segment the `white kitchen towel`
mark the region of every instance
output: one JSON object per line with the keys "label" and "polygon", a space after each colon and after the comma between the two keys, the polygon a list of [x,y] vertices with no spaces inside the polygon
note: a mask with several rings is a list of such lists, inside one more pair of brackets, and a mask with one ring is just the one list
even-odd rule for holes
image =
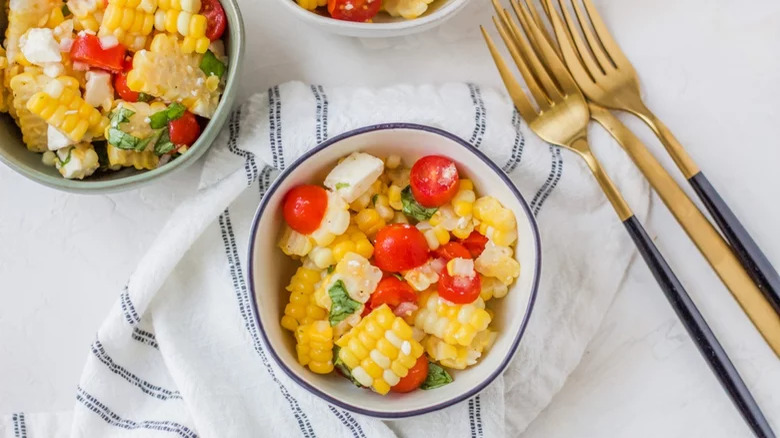
{"label": "white kitchen towel", "polygon": [[[504,94],[467,83],[437,86],[397,86],[375,90],[360,88],[329,88],[292,82],[253,96],[234,111],[225,130],[207,154],[198,193],[178,207],[134,272],[94,340],[77,391],[74,411],[60,414],[16,414],[1,419],[0,426],[6,437],[265,437],[393,437],[456,436],[487,437],[518,436],[554,396],[579,361],[613,297],[634,254],[629,237],[584,165],[575,155],[546,144],[531,133]],[[250,309],[250,296],[245,278],[249,225],[260,199],[275,177],[301,154],[326,139],[355,128],[385,122],[413,122],[448,129],[484,152],[508,173],[528,201],[540,224],[543,253],[542,281],[535,308],[517,355],[506,373],[476,397],[438,412],[407,420],[385,422],[354,414],[322,401],[293,383],[269,356]],[[629,202],[642,218],[649,207],[648,189],[635,168],[603,132],[593,130],[591,138]]]}

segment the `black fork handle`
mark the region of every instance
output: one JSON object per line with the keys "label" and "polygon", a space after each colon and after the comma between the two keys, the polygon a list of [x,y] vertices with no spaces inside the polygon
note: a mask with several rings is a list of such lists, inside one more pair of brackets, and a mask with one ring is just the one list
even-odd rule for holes
{"label": "black fork handle", "polygon": [[776,312],[780,315],[780,276],[745,228],[702,172],[699,172],[690,178],[689,182],[710,213],[723,234],[732,247],[736,256],[769,302]]}
{"label": "black fork handle", "polygon": [[642,256],[674,310],[708,364],[754,434],[760,438],[775,438],[775,435],[749,390],[721,345],[703,317],[666,261],[635,216],[631,216],[623,222]]}

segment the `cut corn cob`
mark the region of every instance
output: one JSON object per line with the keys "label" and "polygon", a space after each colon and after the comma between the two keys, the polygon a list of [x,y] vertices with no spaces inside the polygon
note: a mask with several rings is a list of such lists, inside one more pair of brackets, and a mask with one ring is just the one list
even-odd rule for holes
{"label": "cut corn cob", "polygon": [[[0,112],[8,112],[11,99],[10,96],[9,91],[5,86],[0,86]],[[8,66],[8,61],[6,57],[6,53],[4,49],[0,45],[0,84],[5,84],[5,77],[7,74],[6,69]]]}
{"label": "cut corn cob", "polygon": [[386,223],[377,210],[373,208],[365,208],[358,213],[355,217],[355,222],[360,230],[367,235],[371,236],[375,235],[378,231],[386,225]]}
{"label": "cut corn cob", "polygon": [[374,207],[377,211],[382,219],[386,221],[390,221],[393,217],[395,213],[393,209],[391,208],[389,203],[389,199],[387,194],[381,194],[375,195],[372,199]]}
{"label": "cut corn cob", "polygon": [[314,242],[309,236],[301,234],[296,231],[292,230],[289,226],[285,225],[285,229],[279,242],[279,246],[286,255],[291,256],[297,256],[302,257],[308,254],[312,251]]}
{"label": "cut corn cob", "polygon": [[296,343],[297,341],[296,349],[298,361],[302,366],[308,366],[311,371],[318,374],[326,374],[331,372],[334,368],[333,359],[333,329],[327,321],[315,321],[312,323],[298,326],[295,331]]}
{"label": "cut corn cob", "polygon": [[7,0],[6,3],[8,11],[8,25],[6,31],[5,49],[7,50],[7,56],[10,64],[18,63],[19,47],[19,39],[31,28],[39,26],[41,20],[47,20],[52,10],[61,6],[61,0]]}
{"label": "cut corn cob", "polygon": [[364,386],[373,388],[379,394],[385,394],[404,377],[423,353],[423,348],[413,337],[413,330],[401,317],[396,317],[387,305],[382,305],[363,318],[360,323],[335,342],[340,348],[338,357],[348,368],[353,378]]}
{"label": "cut corn cob", "polygon": [[425,13],[428,8],[428,5],[434,0],[384,0],[382,3],[382,8],[389,14],[394,17],[400,16],[406,19],[414,19]]}
{"label": "cut corn cob", "polygon": [[452,205],[448,204],[438,208],[429,221],[432,226],[440,226],[449,231],[456,237],[460,239],[466,238],[474,229],[474,222],[471,215],[467,216],[461,217],[456,214]]}
{"label": "cut corn cob", "polygon": [[118,169],[122,167],[133,167],[139,170],[152,170],[158,167],[159,163],[159,157],[155,154],[153,150],[137,151],[119,149],[108,143],[106,147],[109,164],[112,169]]}
{"label": "cut corn cob", "polygon": [[[33,95],[39,92],[55,80],[43,74],[42,70],[36,67],[31,67],[25,72],[14,76],[9,82],[9,87],[13,95],[13,111],[21,130],[24,142],[28,149],[35,152],[43,152],[48,150],[48,139],[47,134],[48,126],[45,120],[27,109],[27,103]],[[78,84],[75,84],[74,90],[78,90]]]}
{"label": "cut corn cob", "polygon": [[72,84],[78,84],[77,79],[63,76],[49,83],[44,90],[33,95],[27,103],[27,109],[67,135],[75,142],[79,142],[88,134],[93,137],[102,135],[108,124],[108,119],[102,115],[99,111],[85,102],[80,96],[78,88],[73,89]]}
{"label": "cut corn cob", "polygon": [[327,191],[328,202],[325,214],[319,227],[311,235],[318,246],[325,246],[329,245],[334,241],[336,237],[346,232],[350,222],[350,216],[348,210],[348,204],[338,195],[331,191]]}
{"label": "cut corn cob", "polygon": [[500,246],[509,246],[517,240],[516,222],[514,214],[511,210],[503,207],[497,199],[489,196],[485,196],[476,200],[473,207],[474,218],[480,221],[478,231]]}
{"label": "cut corn cob", "polygon": [[299,6],[305,9],[309,10],[313,10],[318,7],[327,6],[327,0],[296,0]]}
{"label": "cut corn cob", "polygon": [[93,32],[98,32],[104,17],[105,8],[105,4],[104,0],[68,0],[67,5],[74,16],[76,21],[75,26],[77,30],[85,30]]}
{"label": "cut corn cob", "polygon": [[481,288],[480,297],[483,301],[487,301],[493,298],[503,298],[508,292],[508,286],[496,278],[481,276]]}
{"label": "cut corn cob", "polygon": [[148,50],[137,51],[133,59],[133,68],[128,72],[127,79],[128,86],[131,90],[144,93],[161,98],[166,101],[176,101],[181,103],[194,113],[206,118],[211,118],[216,110],[221,92],[222,85],[216,76],[207,77],[200,67],[201,55],[182,53],[176,36],[160,33],[153,38]]}
{"label": "cut corn cob", "polygon": [[172,34],[179,34],[184,37],[181,48],[184,53],[205,53],[208,49],[211,41],[205,35],[207,24],[206,16],[199,14],[201,6],[201,0],[158,0],[158,9],[154,17],[154,27],[159,31],[166,31]]}
{"label": "cut corn cob", "polygon": [[421,297],[419,303],[420,307],[414,317],[414,324],[428,334],[439,337],[447,343],[453,345],[467,346],[471,344],[476,334],[486,329],[491,321],[491,317],[484,309],[484,302],[479,298],[473,303],[458,305],[450,303],[443,299],[435,292],[426,292]]}
{"label": "cut corn cob", "polygon": [[438,362],[444,366],[455,369],[464,369],[469,366],[474,365],[484,352],[494,343],[497,333],[489,329],[485,329],[477,334],[468,346],[452,345],[447,343],[435,336],[427,336],[422,342],[423,347],[431,360]]}
{"label": "cut corn cob", "polygon": [[286,288],[291,294],[289,301],[284,310],[284,315],[281,320],[281,326],[291,331],[295,331],[300,325],[305,325],[326,318],[327,314],[326,310],[315,303],[313,296],[316,284],[320,281],[321,276],[319,271],[300,267],[292,277],[290,283]]}
{"label": "cut corn cob", "polygon": [[329,310],[331,309],[331,299],[328,293],[329,289],[338,281],[342,281],[348,294],[351,299],[360,303],[365,303],[376,288],[383,275],[381,270],[377,267],[372,265],[365,257],[353,252],[348,252],[336,265],[332,274],[326,277],[320,284],[315,293],[315,300],[317,304]]}
{"label": "cut corn cob", "polygon": [[435,250],[439,248],[439,246],[446,244],[450,241],[450,233],[442,225],[433,226],[427,221],[420,221],[416,226],[423,234],[431,250]]}
{"label": "cut corn cob", "polygon": [[476,199],[472,181],[468,179],[460,179],[458,191],[451,201],[454,213],[459,217],[471,217],[473,209],[473,205]]}
{"label": "cut corn cob", "polygon": [[139,139],[145,139],[158,133],[150,126],[149,119],[155,113],[165,110],[167,107],[164,103],[160,102],[144,103],[146,102],[130,102],[122,100],[117,100],[114,105],[114,111],[124,108],[133,112],[128,121],[120,124],[118,128],[127,133]]}
{"label": "cut corn cob", "polygon": [[420,266],[410,270],[404,273],[404,278],[411,287],[417,291],[425,291],[439,280],[439,273],[444,267],[443,261],[439,259],[432,259]]}
{"label": "cut corn cob", "polygon": [[520,274],[520,264],[512,257],[512,249],[508,247],[498,246],[489,241],[485,249],[475,261],[475,270],[486,277],[493,277],[501,281],[504,285],[509,286]]}
{"label": "cut corn cob", "polygon": [[378,195],[383,194],[387,191],[387,185],[383,183],[380,179],[378,179],[372,183],[369,189],[364,192],[350,204],[350,209],[358,213],[371,205]]}
{"label": "cut corn cob", "polygon": [[337,237],[327,247],[315,247],[309,252],[308,257],[319,269],[325,269],[340,262],[347,253],[353,252],[358,254],[367,259],[371,258],[373,254],[373,247],[365,234],[355,226],[350,226],[343,234]]}
{"label": "cut corn cob", "polygon": [[402,202],[401,197],[402,188],[396,185],[390,185],[388,189],[387,195],[388,195],[389,206],[398,211],[402,210],[403,206]]}
{"label": "cut corn cob", "polygon": [[156,0],[109,0],[100,26],[98,35],[102,37],[112,35],[116,37],[118,41],[131,51],[137,51],[142,49],[146,46],[147,38],[154,28],[155,20]]}

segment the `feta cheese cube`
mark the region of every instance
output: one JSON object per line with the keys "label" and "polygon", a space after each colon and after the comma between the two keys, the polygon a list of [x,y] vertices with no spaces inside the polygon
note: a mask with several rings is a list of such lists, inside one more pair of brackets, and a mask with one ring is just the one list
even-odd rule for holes
{"label": "feta cheese cube", "polygon": [[43,67],[43,71],[45,75],[52,78],[56,78],[62,75],[65,71],[64,67],[62,63],[58,63],[46,63]]}
{"label": "feta cheese cube", "polygon": [[59,44],[55,39],[52,30],[47,28],[30,28],[20,39],[20,49],[25,58],[31,63],[40,65],[44,63],[59,62],[62,60]]}
{"label": "feta cheese cube", "polygon": [[324,185],[340,195],[347,203],[351,203],[367,191],[383,172],[384,166],[384,162],[380,159],[369,154],[360,152],[354,152],[336,166],[332,170],[325,179]]}
{"label": "feta cheese cube", "polygon": [[94,173],[99,167],[99,159],[96,152],[92,146],[88,144],[80,144],[75,146],[58,150],[57,155],[59,159],[54,163],[62,176],[68,179],[82,179]]}
{"label": "feta cheese cube", "polygon": [[113,102],[114,91],[111,82],[111,75],[103,71],[93,70],[86,73],[86,82],[84,96],[84,100],[90,105],[97,108],[101,106],[105,109],[111,109]]}
{"label": "feta cheese cube", "polygon": [[48,136],[48,147],[50,151],[55,151],[72,145],[76,143],[64,133],[52,125],[48,125],[47,138]]}

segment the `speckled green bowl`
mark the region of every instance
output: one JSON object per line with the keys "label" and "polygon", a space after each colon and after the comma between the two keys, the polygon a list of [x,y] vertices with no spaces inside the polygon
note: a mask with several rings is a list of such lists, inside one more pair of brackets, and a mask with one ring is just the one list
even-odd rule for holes
{"label": "speckled green bowl", "polygon": [[[176,159],[154,170],[144,171],[128,168],[114,172],[107,172],[89,177],[84,180],[68,180],[63,178],[55,168],[44,165],[41,160],[41,154],[28,151],[23,143],[21,133],[14,121],[8,114],[0,114],[0,160],[15,171],[34,181],[53,188],[69,192],[90,193],[101,193],[122,191],[133,189],[191,165],[201,157],[211,145],[228,118],[238,91],[238,79],[243,59],[245,39],[242,17],[236,0],[220,0],[228,19],[227,30],[224,37],[229,63],[225,90],[215,114],[196,142],[188,152]],[[6,26],[6,17],[3,13],[0,28],[4,34]],[[1,10],[5,10],[5,0],[0,0]]]}

